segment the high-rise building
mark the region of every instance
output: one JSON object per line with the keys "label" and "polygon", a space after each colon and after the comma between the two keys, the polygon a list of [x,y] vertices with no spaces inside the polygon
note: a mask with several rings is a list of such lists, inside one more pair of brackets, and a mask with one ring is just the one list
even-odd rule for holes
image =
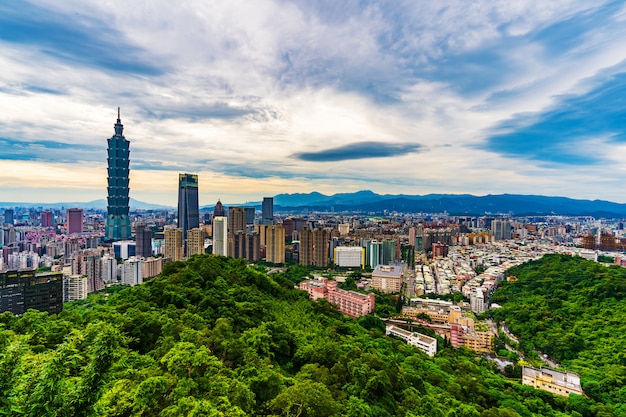
{"label": "high-rise building", "polygon": [[83,210],[78,208],[71,208],[66,210],[67,228],[67,234],[82,233],[83,231],[83,223],[84,217]]}
{"label": "high-rise building", "polygon": [[215,206],[213,214],[213,218],[218,217],[224,217],[226,216],[224,207],[223,206],[220,200],[219,199]]}
{"label": "high-rise building", "polygon": [[238,207],[229,207],[228,214],[228,233],[231,234],[242,231],[245,232],[246,230],[246,213],[244,208]]}
{"label": "high-rise building", "polygon": [[137,224],[135,229],[136,241],[136,256],[146,258],[152,256],[152,231],[150,228],[146,228],[144,224]]}
{"label": "high-rise building", "polygon": [[107,179],[108,183],[107,213],[105,239],[109,241],[116,241],[129,239],[131,236],[131,231],[129,215],[129,142],[123,135],[123,126],[121,123],[119,107],[118,108],[118,116],[116,124],[114,125],[115,135],[108,139],[108,175]]}
{"label": "high-rise building", "polygon": [[53,216],[52,212],[48,211],[42,211],[40,219],[42,228],[43,227],[49,227],[53,226]]}
{"label": "high-rise building", "polygon": [[198,175],[185,173],[179,175],[178,213],[178,226],[182,231],[184,241],[187,237],[187,231],[199,227],[199,211],[198,188]]}
{"label": "high-rise building", "polygon": [[273,205],[273,197],[264,197],[262,204],[262,224],[272,225],[274,220]]}
{"label": "high-rise building", "polygon": [[213,218],[213,253],[218,255],[227,256],[227,217],[221,216],[217,216]]}
{"label": "high-rise building", "polygon": [[185,247],[186,257],[190,257],[197,254],[204,254],[204,247],[205,233],[203,229],[199,228],[195,228],[188,231],[186,243]]}
{"label": "high-rise building", "polygon": [[329,263],[330,237],[330,231],[322,227],[317,227],[313,232],[313,265],[320,267],[327,267]]}
{"label": "high-rise building", "polygon": [[183,234],[181,228],[176,228],[164,231],[164,257],[168,258],[172,261],[178,261],[183,260]]}
{"label": "high-rise building", "polygon": [[266,242],[266,261],[270,263],[281,264],[285,262],[285,241],[284,228],[280,225],[273,225],[269,226],[265,226],[266,230],[265,232]]}
{"label": "high-rise building", "polygon": [[14,226],[14,210],[12,209],[5,209],[4,214],[4,223],[12,226],[13,224]]}
{"label": "high-rise building", "polygon": [[101,273],[102,262],[100,256],[94,251],[88,250],[84,250],[75,253],[72,260],[71,271],[72,275],[76,275],[80,276],[85,275],[87,278],[87,293],[89,293],[104,289],[104,282],[102,278],[102,271]]}
{"label": "high-rise building", "polygon": [[255,216],[255,208],[253,207],[247,207],[245,208],[244,208],[246,215],[246,223],[249,224],[254,224]]}
{"label": "high-rise building", "polygon": [[313,265],[313,233],[309,227],[305,226],[300,232],[299,260],[300,265]]}

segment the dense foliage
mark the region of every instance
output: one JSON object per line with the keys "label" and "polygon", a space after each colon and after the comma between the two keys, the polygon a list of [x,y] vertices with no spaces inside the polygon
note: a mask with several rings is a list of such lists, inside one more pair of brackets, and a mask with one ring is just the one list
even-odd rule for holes
{"label": "dense foliage", "polygon": [[489,361],[469,351],[446,348],[433,359],[398,340],[384,336],[382,322],[372,315],[355,320],[342,315],[326,301],[313,303],[287,279],[278,274],[270,276],[246,265],[243,261],[203,254],[185,262],[169,263],[162,276],[142,285],[92,295],[85,301],[68,304],[62,313],[52,316],[31,310],[19,318],[6,313],[0,316],[0,416],[230,416],[265,415],[316,416],[459,416],[613,416],[612,408],[577,395],[569,399],[534,390],[495,373]]}
{"label": "dense foliage", "polygon": [[504,306],[493,313],[496,319],[505,320],[510,330],[521,338],[521,349],[528,355],[532,355],[537,348],[567,368],[580,373],[584,391],[598,401],[614,404],[618,416],[626,416],[626,268],[615,266],[607,267],[582,258],[562,255],[548,255],[537,261],[527,263],[511,269],[507,274],[517,277],[517,281],[505,283],[494,295],[493,301]]}

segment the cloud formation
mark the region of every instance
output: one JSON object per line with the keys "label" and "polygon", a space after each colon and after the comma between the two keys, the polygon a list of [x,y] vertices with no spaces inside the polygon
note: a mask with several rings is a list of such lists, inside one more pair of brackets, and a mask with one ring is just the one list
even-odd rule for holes
{"label": "cloud formation", "polygon": [[[360,0],[339,2],[264,0],[252,3],[241,0],[214,3],[192,0],[173,7],[170,1],[101,2],[94,0],[41,1],[0,3],[0,157],[4,166],[29,174],[29,182],[0,169],[0,191],[7,200],[37,201],[36,183],[58,191],[58,201],[103,198],[106,192],[106,139],[112,135],[117,106],[121,106],[126,138],[131,141],[131,193],[134,198],[167,204],[176,203],[176,171],[199,172],[202,204],[258,200],[264,195],[315,190],[328,193],[370,189],[383,193],[538,193],[626,202],[620,179],[626,174],[623,100],[626,86],[626,9],[620,1],[557,0],[546,2],[523,0],[513,3],[478,1],[413,2]],[[81,173],[90,180],[72,190],[77,182],[62,175]]]}
{"label": "cloud formation", "polygon": [[304,161],[319,162],[331,162],[362,159],[377,158],[385,158],[389,157],[400,156],[419,151],[420,144],[398,144],[382,142],[360,142],[346,145],[340,147],[313,152],[303,152],[293,155],[297,158]]}

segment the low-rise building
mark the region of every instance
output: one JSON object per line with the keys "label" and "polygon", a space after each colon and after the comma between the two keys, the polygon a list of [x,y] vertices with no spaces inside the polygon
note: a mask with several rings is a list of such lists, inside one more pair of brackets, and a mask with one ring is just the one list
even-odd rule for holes
{"label": "low-rise building", "polygon": [[437,351],[437,339],[418,333],[409,331],[393,325],[388,324],[386,327],[386,335],[393,335],[401,338],[409,344],[417,347],[431,357],[435,355]]}
{"label": "low-rise building", "polygon": [[404,276],[404,269],[402,265],[378,265],[372,273],[372,288],[385,293],[391,293],[400,292]]}
{"label": "low-rise building", "polygon": [[310,298],[314,301],[323,297],[332,304],[336,305],[342,313],[354,317],[359,317],[370,313],[374,311],[375,303],[375,295],[372,293],[368,294],[364,294],[353,291],[347,291],[338,288],[338,282],[325,279],[320,280],[310,280],[301,282],[299,288],[308,292]]}
{"label": "low-rise building", "polygon": [[564,372],[552,369],[542,367],[538,369],[531,367],[523,367],[522,372],[522,383],[525,385],[533,386],[534,388],[550,392],[557,395],[568,396],[573,393],[580,395],[585,395],[580,384],[580,378],[578,374],[568,371]]}

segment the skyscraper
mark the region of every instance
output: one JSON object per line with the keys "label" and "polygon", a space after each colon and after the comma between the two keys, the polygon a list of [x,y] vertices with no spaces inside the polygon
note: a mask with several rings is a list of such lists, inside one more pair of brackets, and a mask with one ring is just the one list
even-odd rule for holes
{"label": "skyscraper", "polygon": [[227,217],[223,216],[215,216],[213,219],[213,253],[218,255],[227,256]]}
{"label": "skyscraper", "polygon": [[115,135],[108,139],[108,175],[107,179],[108,183],[107,192],[108,190],[106,229],[105,238],[109,241],[116,241],[129,239],[131,236],[131,231],[129,215],[129,142],[123,135],[123,126],[121,123],[119,106],[118,108],[118,116],[116,124],[114,125]]}
{"label": "skyscraper", "polygon": [[178,227],[183,231],[183,240],[185,240],[187,236],[187,231],[199,227],[199,212],[198,189],[198,175],[185,173],[179,175],[178,213]]}
{"label": "skyscraper", "polygon": [[285,262],[285,241],[284,228],[280,225],[262,226],[266,228],[266,261],[270,263],[281,264]]}
{"label": "skyscraper", "polygon": [[262,207],[262,224],[272,225],[273,223],[273,216],[274,218],[273,209],[273,197],[265,197],[263,198]]}
{"label": "skyscraper", "polygon": [[82,233],[83,231],[83,220],[84,216],[83,214],[83,210],[78,208],[71,208],[66,210],[67,228],[67,234]]}
{"label": "skyscraper", "polygon": [[44,211],[42,212],[41,213],[41,226],[44,227],[51,227],[53,224],[53,216],[52,212],[48,211]]}
{"label": "skyscraper", "polygon": [[178,261],[183,260],[183,237],[182,230],[178,228],[174,229],[164,230],[164,236],[165,240],[164,245],[164,257],[168,258],[172,261]]}

